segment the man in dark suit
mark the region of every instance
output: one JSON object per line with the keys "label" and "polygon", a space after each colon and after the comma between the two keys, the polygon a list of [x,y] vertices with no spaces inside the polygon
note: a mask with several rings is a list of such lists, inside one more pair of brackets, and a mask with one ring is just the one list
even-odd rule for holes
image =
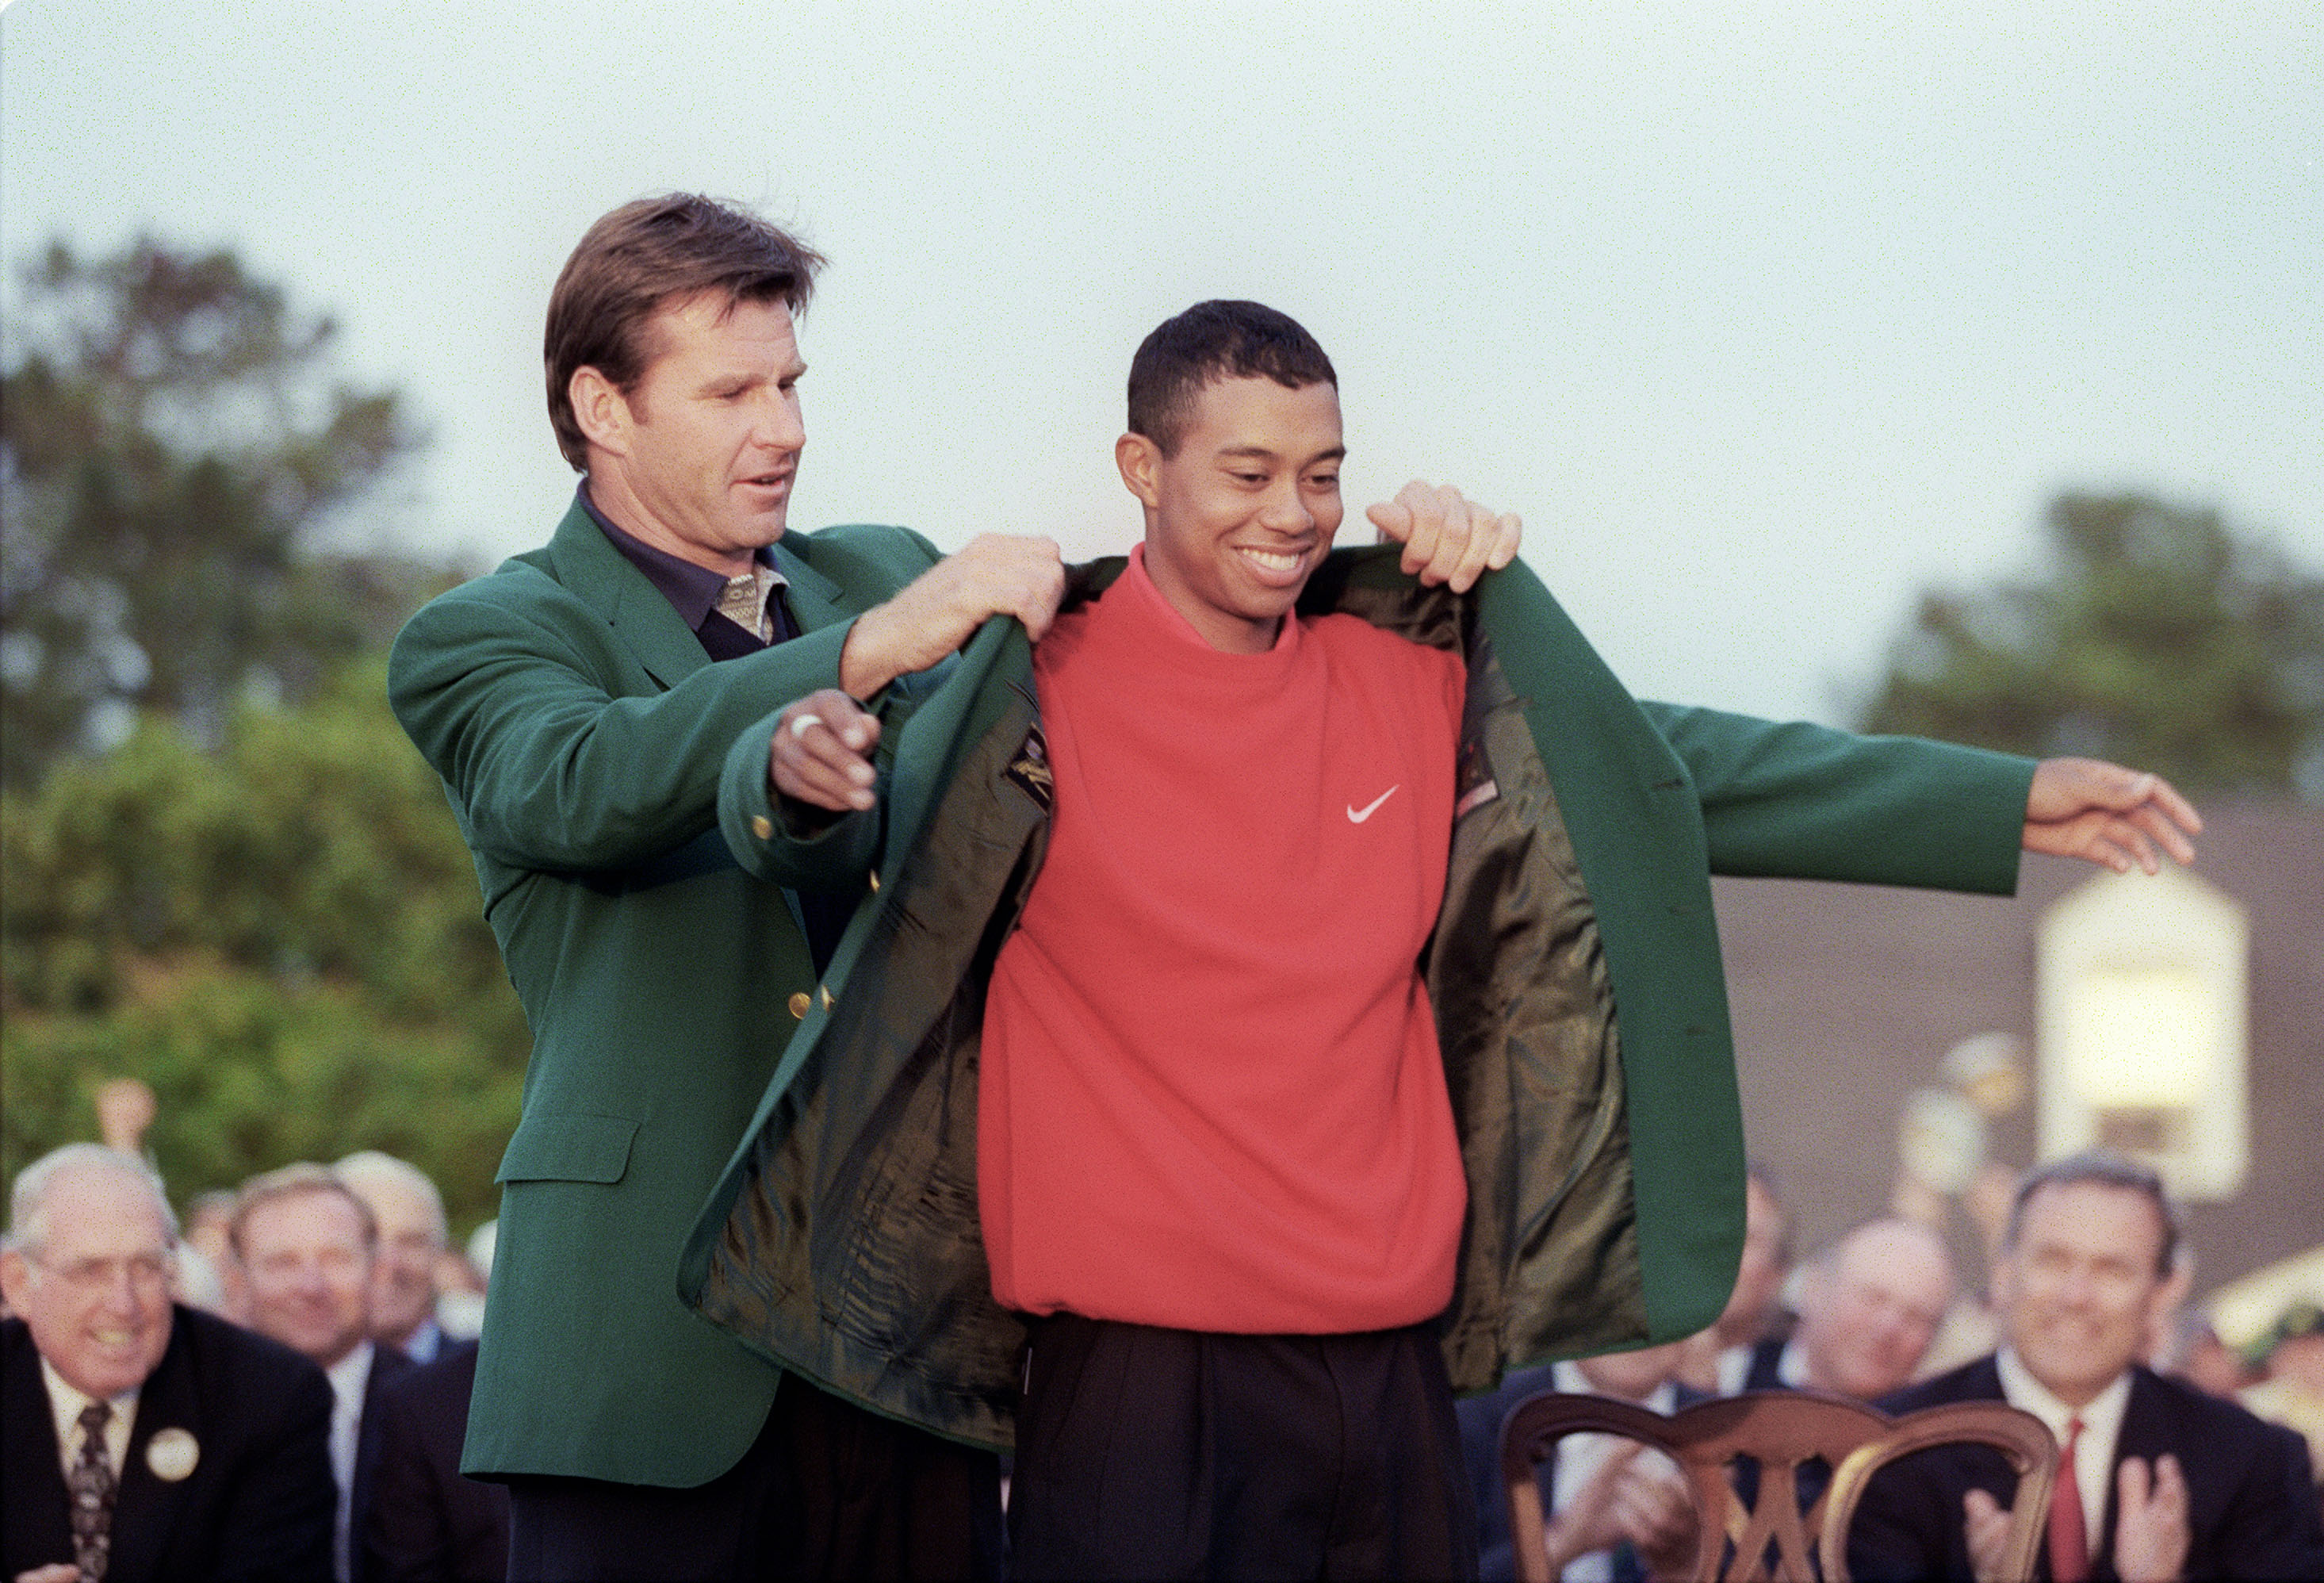
{"label": "man in dark suit", "polygon": [[355,1571],[365,1583],[495,1583],[506,1577],[509,1553],[509,1504],[506,1486],[468,1478],[459,1469],[478,1355],[474,1343],[452,1342],[434,1362],[410,1370],[383,1390],[366,1422],[374,1452],[364,1504],[355,1516],[361,1554]]}
{"label": "man in dark suit", "polygon": [[1913,1380],[1944,1318],[1954,1290],[1950,1255],[1941,1238],[1919,1221],[1885,1217],[1858,1226],[1809,1260],[1799,1283],[1797,1322],[1788,1338],[1766,1338],[1753,1347],[1740,1388],[1749,1390],[1810,1389],[1869,1402],[1903,1387]]}
{"label": "man in dark suit", "polygon": [[141,1159],[94,1144],[70,1144],[29,1165],[14,1183],[9,1242],[0,1255],[0,1286],[14,1316],[0,1325],[1,1578],[53,1583],[235,1578],[307,1583],[329,1574],[335,1491],[326,1448],[333,1398],[320,1369],[291,1350],[199,1311],[171,1305],[167,1293],[177,1227],[159,1182]]}
{"label": "man in dark suit", "polygon": [[[2062,1158],[2029,1174],[2020,1185],[1994,1273],[1993,1293],[2005,1342],[2000,1351],[1883,1401],[1893,1412],[1968,1400],[2004,1400],[2044,1420],[2062,1449],[2038,1576],[2048,1579],[2304,1578],[2324,1577],[2324,1535],[2302,1443],[2235,1405],[2154,1374],[2135,1362],[2150,1324],[2164,1304],[2178,1232],[2175,1213],[2153,1172],[2105,1154]],[[1942,1448],[1904,1460],[1875,1479],[1849,1535],[1849,1569],[1859,1579],[1992,1577],[2013,1483],[1998,1455],[1978,1448]]]}
{"label": "man in dark suit", "polygon": [[[1628,1583],[1648,1574],[1681,1576],[1691,1564],[1697,1542],[1693,1501],[1683,1477],[1667,1458],[1618,1437],[1586,1434],[1563,1438],[1536,1467],[1552,1575],[1573,1583]],[[1668,1415],[1707,1398],[1674,1376],[1685,1356],[1685,1342],[1511,1371],[1496,1391],[1456,1403],[1462,1453],[1474,1490],[1479,1519],[1479,1575],[1487,1583],[1519,1577],[1499,1457],[1500,1424],[1519,1403],[1542,1391],[1601,1395]]]}
{"label": "man in dark suit", "polygon": [[252,1179],[242,1190],[229,1229],[229,1243],[240,1268],[250,1328],[300,1352],[323,1369],[335,1394],[328,1449],[339,1495],[334,1544],[334,1572],[343,1583],[353,1575],[352,1515],[362,1508],[374,1449],[367,1427],[381,1389],[415,1365],[395,1347],[373,1340],[372,1295],[379,1254],[378,1227],[368,1206],[326,1168],[301,1162]]}

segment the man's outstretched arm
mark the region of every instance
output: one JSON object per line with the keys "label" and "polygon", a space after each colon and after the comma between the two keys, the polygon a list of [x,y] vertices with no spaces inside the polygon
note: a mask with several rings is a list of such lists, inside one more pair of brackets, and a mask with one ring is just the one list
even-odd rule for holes
{"label": "man's outstretched arm", "polygon": [[1697,708],[1647,702],[1648,717],[1686,765],[1703,816],[1711,871],[1726,875],[1849,881],[2011,893],[2023,850],[2071,856],[2121,870],[2157,865],[2160,854],[2191,862],[2200,819],[2180,794],[2159,777],[2091,759],[2034,760],[1918,738],[1868,737],[1800,722],[1778,723]]}

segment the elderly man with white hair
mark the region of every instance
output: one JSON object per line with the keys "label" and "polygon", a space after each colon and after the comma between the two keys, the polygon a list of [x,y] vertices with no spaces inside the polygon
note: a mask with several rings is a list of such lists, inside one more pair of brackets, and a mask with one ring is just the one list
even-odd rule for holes
{"label": "elderly man with white hair", "polygon": [[430,1178],[413,1164],[376,1150],[365,1150],[346,1156],[331,1168],[333,1174],[371,1209],[378,1228],[378,1252],[371,1296],[371,1338],[398,1349],[417,1363],[433,1362],[441,1349],[445,1336],[436,1319],[435,1265],[448,1245],[447,1225],[440,1192]]}
{"label": "elderly man with white hair", "polygon": [[1744,1389],[1816,1389],[1870,1402],[1913,1382],[1952,1300],[1954,1279],[1950,1252],[1938,1234],[1918,1221],[1890,1217],[1858,1226],[1813,1257],[1801,1273],[1796,1299],[1799,1323],[1788,1340],[1762,1342],[1753,1352]]}
{"label": "elderly man with white hair", "polygon": [[178,1226],[159,1180],[141,1157],[93,1143],[75,1143],[42,1157],[15,1179],[0,1281],[12,1316],[0,1328],[0,1577],[22,1583],[112,1583],[214,1578],[309,1579],[329,1575],[336,1493],[326,1447],[333,1401],[321,1369],[288,1348],[170,1300]]}

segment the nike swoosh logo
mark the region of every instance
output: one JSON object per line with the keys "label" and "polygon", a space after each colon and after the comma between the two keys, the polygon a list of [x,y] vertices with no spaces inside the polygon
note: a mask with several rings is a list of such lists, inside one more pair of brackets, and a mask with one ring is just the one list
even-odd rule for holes
{"label": "nike swoosh logo", "polygon": [[1353,824],[1362,824],[1400,787],[1399,783],[1389,788],[1360,811],[1351,804],[1347,806],[1346,812],[1349,820]]}

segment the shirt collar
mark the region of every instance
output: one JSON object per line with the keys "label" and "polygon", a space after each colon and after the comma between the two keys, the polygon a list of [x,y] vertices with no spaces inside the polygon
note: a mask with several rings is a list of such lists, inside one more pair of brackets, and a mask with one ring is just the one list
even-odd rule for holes
{"label": "shirt collar", "polygon": [[[647,542],[613,523],[595,505],[585,477],[576,487],[576,502],[614,545],[672,605],[690,629],[698,631],[715,607],[729,579],[713,569],[694,564]],[[770,547],[760,547],[753,559],[770,574],[770,586],[786,584]]]}
{"label": "shirt collar", "polygon": [[339,1360],[325,1370],[337,1398],[339,1402],[360,1401],[365,1388],[375,1351],[374,1344],[367,1339],[359,1343]]}
{"label": "shirt collar", "polygon": [[[69,1384],[43,1356],[40,1357],[41,1370],[54,1419],[56,1441],[69,1467],[78,1446],[78,1420],[83,1411],[96,1400]],[[141,1389],[134,1387],[107,1399],[115,1411],[107,1425],[106,1438],[109,1457],[117,1474]]]}
{"label": "shirt collar", "polygon": [[2087,1536],[2094,1555],[2098,1549],[2115,1464],[2118,1438],[2132,1383],[2132,1371],[2126,1367],[2091,1401],[2080,1409],[2070,1408],[2042,1384],[2010,1348],[2004,1346],[1996,1356],[2006,1402],[2041,1419],[2062,1449],[2067,1441],[2069,1421],[2079,1417],[2082,1427],[2075,1444],[2074,1474],[2080,1495]]}
{"label": "shirt collar", "polygon": [[2132,1375],[2126,1367],[2089,1403],[2079,1409],[2070,1407],[2040,1383],[2010,1347],[2000,1348],[1996,1358],[2006,1401],[2043,1420],[2062,1444],[2070,1419],[2080,1419],[2084,1442],[2100,1439],[2110,1446],[2125,1413]]}

